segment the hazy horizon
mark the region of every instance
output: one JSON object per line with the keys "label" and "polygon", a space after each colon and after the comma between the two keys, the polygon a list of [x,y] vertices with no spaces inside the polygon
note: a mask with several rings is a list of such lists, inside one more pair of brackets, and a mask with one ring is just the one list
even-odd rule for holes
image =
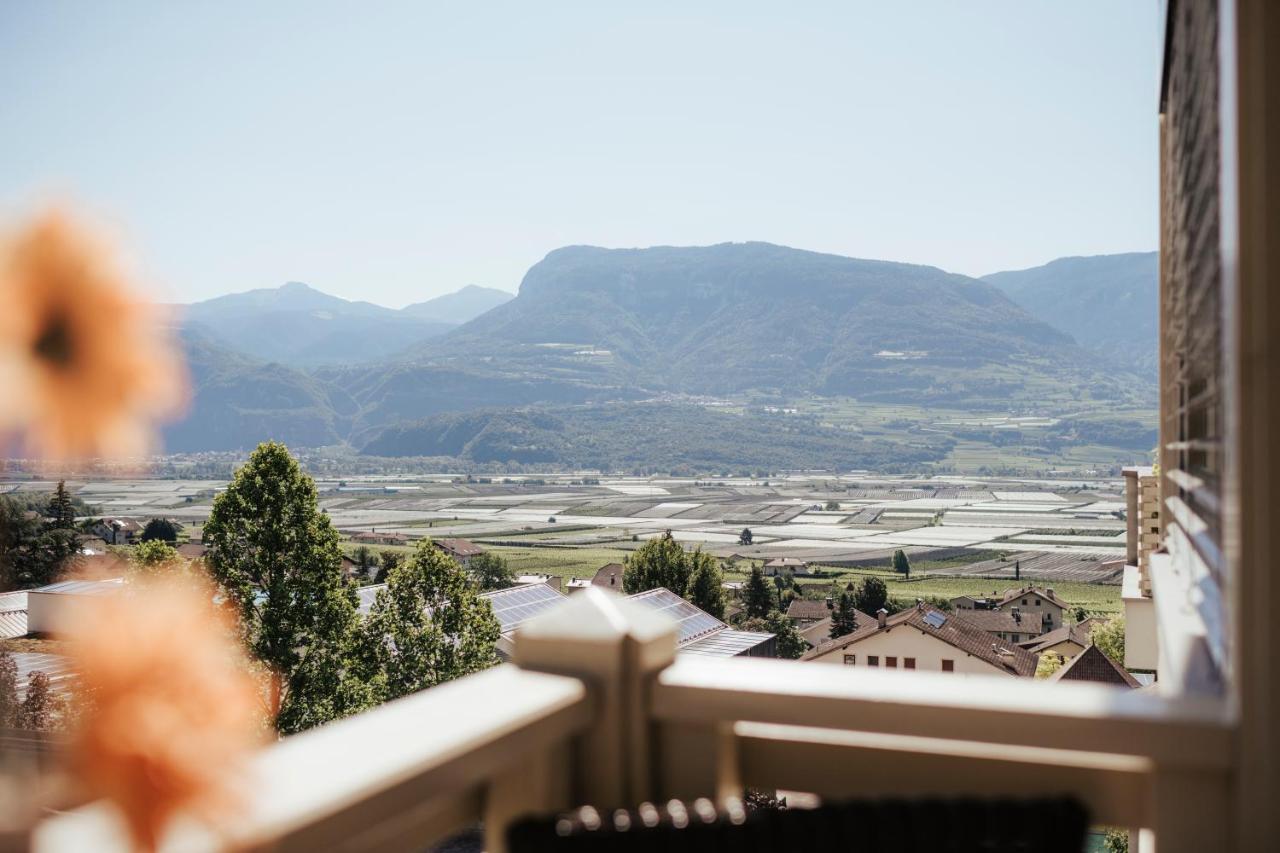
{"label": "hazy horizon", "polygon": [[[398,310],[416,303],[407,303],[403,305],[386,305],[374,299],[354,298],[331,292],[310,282],[293,278],[273,285],[247,287],[196,299],[172,303],[178,305],[188,305],[225,296],[242,294],[255,291],[276,290],[289,284],[302,284],[314,290],[352,302],[367,303]],[[1100,255],[1064,255],[1048,259],[1042,263],[1038,263],[1015,270],[994,270],[971,277],[980,279],[984,276],[1004,272],[1015,272],[1040,267],[1057,260],[1132,254],[1154,254],[1157,250],[1122,251]],[[514,288],[494,287],[469,282],[449,291],[441,291],[417,301],[424,302],[436,297],[450,294],[472,287],[502,291],[514,297],[518,295],[519,281]],[[629,250],[652,248],[706,248],[694,246],[653,246],[649,247],[631,246],[593,247],[594,248]],[[918,261],[901,261],[885,258],[860,258],[859,260],[883,261],[937,267],[937,265]],[[734,243],[762,242],[769,243],[773,241],[728,241]],[[787,246],[802,251],[812,251],[799,246]],[[569,244],[577,246],[584,246],[589,244]]]}
{"label": "hazy horizon", "polygon": [[574,244],[629,247],[763,241],[841,255],[924,264],[972,276],[1037,266],[1059,257],[1153,250],[1156,246],[1158,17],[1155,5],[1092,2],[1061,7],[1006,1],[973,6],[936,2],[896,6],[853,2],[781,13],[745,4],[610,10],[583,3],[546,8],[501,4],[442,10],[404,4],[359,11],[338,5],[229,3],[206,8],[155,4],[10,3],[0,9],[0,120],[23,131],[0,138],[0,221],[11,222],[51,199],[71,201],[116,233],[160,298],[181,304],[298,280],[342,298],[399,307],[475,284],[514,293],[525,271],[555,247]]}

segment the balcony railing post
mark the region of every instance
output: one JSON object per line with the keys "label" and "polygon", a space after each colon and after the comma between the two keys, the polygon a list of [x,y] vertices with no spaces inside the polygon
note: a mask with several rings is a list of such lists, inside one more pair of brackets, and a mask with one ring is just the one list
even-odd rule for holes
{"label": "balcony railing post", "polygon": [[656,674],[674,661],[677,633],[675,621],[611,592],[594,587],[577,594],[556,609],[525,624],[516,635],[514,659],[521,668],[577,677],[588,686],[592,703],[592,725],[574,742],[569,791],[576,802],[602,808],[631,807],[654,796],[654,727],[648,713],[648,693]]}

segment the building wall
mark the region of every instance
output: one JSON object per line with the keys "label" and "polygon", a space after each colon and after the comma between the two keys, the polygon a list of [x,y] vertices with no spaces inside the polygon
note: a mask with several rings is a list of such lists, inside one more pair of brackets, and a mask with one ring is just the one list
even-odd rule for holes
{"label": "building wall", "polygon": [[837,649],[809,661],[831,664],[845,664],[844,655],[857,656],[853,665],[866,666],[869,655],[879,656],[880,668],[885,668],[887,656],[898,657],[898,669],[904,669],[904,659],[910,657],[916,660],[915,670],[942,671],[942,659],[954,661],[954,672],[958,674],[1010,675],[995,667],[911,626],[899,625],[855,643],[844,649]]}
{"label": "building wall", "polygon": [[[1001,605],[998,609],[1004,612],[1010,612],[1014,607],[1018,607],[1024,622],[1034,627],[1028,632],[1037,634],[1061,627],[1063,623],[1063,609],[1034,591],[1029,591]],[[1046,613],[1051,617],[1049,622],[1043,622]],[[1043,624],[1045,626],[1043,630],[1039,627]]]}
{"label": "building wall", "polygon": [[49,635],[64,635],[80,621],[87,609],[101,602],[101,597],[63,593],[45,593],[30,590],[28,594],[28,632]]}
{"label": "building wall", "polygon": [[1040,654],[1043,654],[1052,652],[1061,655],[1065,660],[1069,660],[1079,654],[1085,648],[1072,640],[1064,640],[1060,642],[1041,650]]}

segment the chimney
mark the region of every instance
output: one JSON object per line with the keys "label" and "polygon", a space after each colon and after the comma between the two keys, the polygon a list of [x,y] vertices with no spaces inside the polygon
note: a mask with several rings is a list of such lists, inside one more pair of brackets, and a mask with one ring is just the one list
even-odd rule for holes
{"label": "chimney", "polygon": [[919,612],[924,610],[924,601],[920,598],[916,598],[916,608]]}
{"label": "chimney", "polygon": [[1051,598],[1054,597],[1054,588],[1050,587],[1046,589],[1047,595],[1047,596]]}
{"label": "chimney", "polygon": [[882,607],[877,612],[877,617],[878,627],[883,630],[886,626],[886,620],[888,613],[886,609]]}
{"label": "chimney", "polygon": [[1021,618],[1020,609],[1016,606],[1012,608],[1012,615],[1015,623],[1020,624]]}

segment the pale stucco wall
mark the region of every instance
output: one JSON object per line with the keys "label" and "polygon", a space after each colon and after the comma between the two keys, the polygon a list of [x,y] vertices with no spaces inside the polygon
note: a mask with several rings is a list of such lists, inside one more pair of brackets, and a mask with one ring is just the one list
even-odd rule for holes
{"label": "pale stucco wall", "polygon": [[880,632],[843,649],[836,649],[810,661],[842,665],[846,654],[856,655],[856,666],[865,666],[869,655],[880,656],[880,668],[885,668],[885,659],[889,656],[898,657],[898,669],[904,668],[903,660],[908,657],[916,658],[916,670],[941,671],[943,659],[954,660],[954,673],[989,675],[995,673],[1010,675],[1005,671],[997,668],[911,626],[901,625]]}

